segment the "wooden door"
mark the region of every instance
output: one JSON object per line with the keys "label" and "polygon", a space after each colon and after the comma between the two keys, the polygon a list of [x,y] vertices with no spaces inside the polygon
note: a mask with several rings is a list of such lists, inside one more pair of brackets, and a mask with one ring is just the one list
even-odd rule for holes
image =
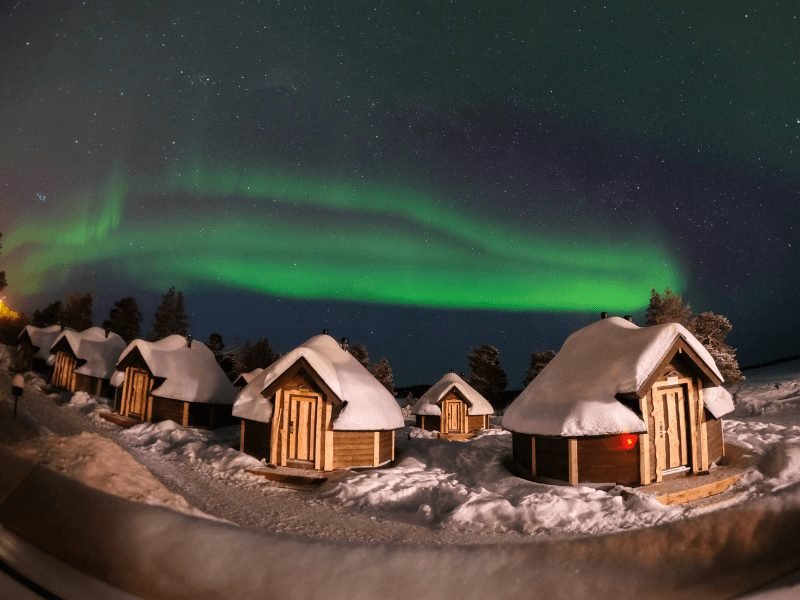
{"label": "wooden door", "polygon": [[125,386],[125,397],[126,415],[144,420],[147,418],[147,410],[148,398],[151,386],[151,379],[148,372],[141,369],[129,368],[126,371]]}
{"label": "wooden door", "polygon": [[70,354],[60,351],[56,353],[54,369],[51,384],[57,388],[72,391],[74,375],[74,370],[76,366],[76,360]]}
{"label": "wooden door", "polygon": [[679,385],[665,388],[655,388],[653,395],[653,412],[654,428],[653,437],[655,446],[657,479],[660,480],[662,472],[689,466],[688,442],[689,432],[687,417],[687,409],[688,395],[684,386]]}
{"label": "wooden door", "polygon": [[309,395],[289,392],[288,397],[288,402],[284,409],[284,414],[287,421],[287,449],[286,460],[294,462],[308,462],[313,464],[316,458],[317,414],[317,403],[320,398],[316,395]]}
{"label": "wooden door", "polygon": [[444,418],[445,426],[444,433],[465,433],[464,422],[464,403],[459,400],[449,400],[445,402],[445,413]]}

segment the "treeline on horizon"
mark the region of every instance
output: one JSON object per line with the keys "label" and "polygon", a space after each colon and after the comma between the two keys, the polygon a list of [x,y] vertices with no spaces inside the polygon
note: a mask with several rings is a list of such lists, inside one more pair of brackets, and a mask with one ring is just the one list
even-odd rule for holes
{"label": "treeline on horizon", "polygon": [[[646,326],[676,322],[687,328],[709,350],[726,382],[735,383],[743,378],[736,355],[736,350],[725,341],[733,326],[727,317],[708,311],[695,313],[683,297],[667,288],[662,293],[652,288],[645,316]],[[94,325],[93,312],[93,293],[86,292],[71,294],[34,311],[30,319],[22,312],[15,318],[0,318],[0,342],[16,346],[18,335],[27,324],[43,327],[55,324],[81,331]],[[267,337],[263,336],[226,351],[222,334],[211,333],[206,343],[229,378],[233,381],[239,374],[268,366],[281,356],[272,349]],[[470,370],[466,381],[492,403],[499,403],[508,384],[508,378],[500,362],[500,351],[490,343],[471,348],[467,358]],[[190,326],[183,293],[172,286],[164,293],[154,313],[152,327],[144,339],[155,341],[173,334],[188,336]],[[141,337],[142,314],[134,296],[124,296],[114,303],[101,327],[118,334],[128,343]],[[368,351],[364,343],[347,344],[347,350],[393,394],[394,381],[390,361],[384,356],[374,363],[370,362]],[[532,351],[529,365],[524,374],[524,386],[528,385],[557,354],[552,348]],[[5,272],[0,269],[0,293],[7,287]]]}

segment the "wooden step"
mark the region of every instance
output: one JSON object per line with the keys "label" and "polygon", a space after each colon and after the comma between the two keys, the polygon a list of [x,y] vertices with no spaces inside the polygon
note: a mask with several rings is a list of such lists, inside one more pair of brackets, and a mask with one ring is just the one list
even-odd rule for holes
{"label": "wooden step", "polygon": [[684,477],[646,486],[640,489],[653,496],[661,503],[667,505],[684,504],[723,493],[740,479],[746,471],[725,467],[720,467],[707,474],[697,475],[688,475]]}
{"label": "wooden step", "polygon": [[135,425],[141,424],[143,422],[140,420],[133,419],[129,417],[120,415],[117,413],[108,412],[106,413],[99,413],[100,417],[110,422],[125,428],[129,428]]}

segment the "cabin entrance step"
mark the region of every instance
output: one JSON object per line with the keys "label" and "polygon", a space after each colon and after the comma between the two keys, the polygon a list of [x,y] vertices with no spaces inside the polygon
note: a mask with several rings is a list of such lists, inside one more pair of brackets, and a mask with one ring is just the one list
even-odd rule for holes
{"label": "cabin entrance step", "polygon": [[141,420],[135,419],[115,413],[107,412],[109,413],[99,413],[100,417],[110,422],[123,427],[124,428],[129,428],[135,425],[141,424],[143,422]]}
{"label": "cabin entrance step", "polygon": [[267,466],[256,468],[245,468],[246,472],[263,477],[272,481],[294,485],[309,486],[318,485],[325,482],[331,477],[338,477],[343,471],[318,472],[306,469],[300,469],[289,467]]}
{"label": "cabin entrance step", "polygon": [[660,502],[666,505],[684,504],[713,496],[725,492],[745,474],[746,470],[729,467],[718,467],[706,474],[682,477],[643,487],[641,491],[653,496]]}

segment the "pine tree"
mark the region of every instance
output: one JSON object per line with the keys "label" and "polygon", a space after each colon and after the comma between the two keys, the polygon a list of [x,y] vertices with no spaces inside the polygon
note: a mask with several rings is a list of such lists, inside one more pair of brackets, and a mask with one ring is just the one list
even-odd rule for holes
{"label": "pine tree", "polygon": [[530,365],[525,374],[524,385],[527,386],[544,368],[555,356],[557,354],[552,350],[546,350],[531,353]]}
{"label": "pine tree", "polygon": [[683,301],[681,296],[666,288],[663,294],[659,294],[655,289],[651,290],[651,299],[646,313],[647,325],[651,325],[675,322],[682,324],[701,342],[711,355],[726,382],[731,383],[737,382],[743,378],[736,356],[736,349],[726,343],[725,339],[732,329],[732,325],[727,317],[706,311],[694,316],[689,305]]}
{"label": "pine tree", "polygon": [[369,368],[369,364],[370,362],[367,347],[363,344],[353,344],[349,346],[348,350],[365,368]]}
{"label": "pine tree", "polygon": [[247,341],[240,347],[231,353],[233,356],[234,367],[237,373],[245,373],[257,368],[265,368],[274,362],[278,357],[271,347],[270,343],[266,337],[261,337],[254,343]]}
{"label": "pine tree", "polygon": [[153,325],[147,339],[153,341],[158,340],[172,334],[186,335],[189,328],[188,319],[185,309],[183,295],[181,292],[176,292],[175,287],[170,287],[168,291],[163,295],[154,315]]}
{"label": "pine tree", "polygon": [[732,329],[732,325],[727,317],[707,311],[699,314],[693,318],[690,324],[690,330],[709,352],[714,360],[723,377],[727,383],[734,383],[741,380],[743,376],[736,357],[736,349],[724,341]]}
{"label": "pine tree", "polygon": [[139,337],[142,314],[134,297],[123,297],[114,303],[109,312],[108,318],[102,324],[103,328],[107,329],[121,336],[127,343]]}
{"label": "pine tree", "polygon": [[373,375],[390,393],[394,394],[394,384],[392,368],[387,358],[383,357],[370,367],[370,371]]}
{"label": "pine tree", "polygon": [[70,327],[76,330],[81,331],[92,326],[93,298],[92,293],[88,292],[83,294],[77,293],[68,296],[63,305],[61,311],[61,323],[66,327]]}
{"label": "pine tree", "polygon": [[52,325],[61,323],[61,301],[55,301],[42,308],[34,311],[31,322],[35,327],[46,327]]}
{"label": "pine tree", "polygon": [[491,401],[497,401],[501,392],[507,387],[507,375],[500,365],[500,357],[499,350],[493,345],[483,345],[474,348],[468,358],[470,369],[468,383],[484,396]]}
{"label": "pine tree", "polygon": [[680,294],[676,294],[667,287],[662,294],[654,289],[651,290],[651,296],[649,305],[646,311],[646,325],[652,325],[675,322],[688,327],[692,317],[692,311],[690,306],[684,302]]}

